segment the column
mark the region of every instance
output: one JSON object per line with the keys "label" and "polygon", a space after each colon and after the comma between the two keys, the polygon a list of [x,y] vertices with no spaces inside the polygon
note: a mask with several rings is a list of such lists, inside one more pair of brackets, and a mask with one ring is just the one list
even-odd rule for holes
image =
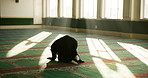
{"label": "column", "polygon": [[43,8],[42,12],[43,10],[43,18],[46,18],[47,16],[47,0],[43,0],[43,5],[42,10]]}
{"label": "column", "polygon": [[103,8],[103,4],[102,0],[97,0],[97,19],[101,19],[102,17],[102,9],[105,9]]}
{"label": "column", "polygon": [[72,13],[73,11],[72,16],[74,18],[80,18],[81,8],[81,0],[73,0],[73,9]]}
{"label": "column", "polygon": [[140,8],[141,0],[131,0],[131,20],[139,20],[140,18]]}
{"label": "column", "polygon": [[123,19],[130,19],[131,17],[131,11],[130,13],[131,9],[130,2],[132,1],[128,0],[123,0]]}
{"label": "column", "polygon": [[58,17],[62,17],[62,0],[58,0]]}

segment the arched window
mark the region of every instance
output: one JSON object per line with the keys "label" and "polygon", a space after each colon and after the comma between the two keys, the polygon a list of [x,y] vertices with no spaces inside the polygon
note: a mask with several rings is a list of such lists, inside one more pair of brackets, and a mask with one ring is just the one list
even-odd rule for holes
{"label": "arched window", "polygon": [[47,0],[47,17],[58,17],[58,0]]}
{"label": "arched window", "polygon": [[81,18],[97,18],[97,0],[81,0]]}
{"label": "arched window", "polygon": [[144,18],[147,19],[148,19],[148,0],[144,0]]}
{"label": "arched window", "polygon": [[104,15],[103,18],[116,19],[122,19],[123,17],[123,0],[103,0],[103,5],[104,9],[103,7],[104,11],[103,10]]}
{"label": "arched window", "polygon": [[61,12],[62,10],[61,14],[62,12],[62,17],[72,17],[72,2],[74,1],[70,0],[62,0],[61,3],[62,1],[61,5],[62,3],[62,9]]}

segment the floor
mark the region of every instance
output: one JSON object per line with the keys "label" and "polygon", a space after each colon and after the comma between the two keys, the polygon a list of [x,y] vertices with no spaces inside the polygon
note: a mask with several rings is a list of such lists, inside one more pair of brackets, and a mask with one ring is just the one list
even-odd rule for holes
{"label": "floor", "polygon": [[[148,40],[131,39],[118,37],[99,35],[96,34],[80,33],[75,32],[58,30],[46,29],[6,29],[8,30],[2,29],[4,30],[0,30],[0,78],[148,78]],[[50,46],[54,41],[55,40],[66,34],[71,36],[75,38],[77,40],[79,45],[77,49],[78,53],[82,59],[86,62],[85,63],[79,64],[75,64],[58,62],[58,60],[54,62],[47,59],[46,58],[50,56],[51,56],[50,50]]]}

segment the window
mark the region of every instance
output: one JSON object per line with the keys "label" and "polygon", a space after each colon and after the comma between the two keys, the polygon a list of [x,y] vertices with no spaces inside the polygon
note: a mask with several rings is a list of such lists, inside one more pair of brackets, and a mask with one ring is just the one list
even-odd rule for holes
{"label": "window", "polygon": [[81,0],[81,18],[96,18],[97,16],[97,0]]}
{"label": "window", "polygon": [[64,0],[60,1],[62,2],[62,16],[65,17],[72,17],[72,0]]}
{"label": "window", "polygon": [[57,17],[58,15],[58,0],[48,0],[47,5],[47,17]]}
{"label": "window", "polygon": [[148,19],[148,0],[144,0],[144,18]]}
{"label": "window", "polygon": [[104,0],[103,3],[104,10],[104,14],[103,18],[117,19],[122,19],[123,17],[123,0]]}

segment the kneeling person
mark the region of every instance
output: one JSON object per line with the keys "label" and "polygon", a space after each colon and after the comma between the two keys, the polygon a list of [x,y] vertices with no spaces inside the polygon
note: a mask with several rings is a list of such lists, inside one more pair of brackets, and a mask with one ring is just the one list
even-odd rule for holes
{"label": "kneeling person", "polygon": [[62,62],[69,63],[70,62],[78,64],[79,63],[84,63],[84,61],[82,61],[77,53],[77,49],[76,51],[78,45],[76,40],[73,38],[67,35],[55,41],[51,46],[52,58],[49,57],[48,59],[55,60],[56,59],[56,55],[58,55],[58,60]]}

